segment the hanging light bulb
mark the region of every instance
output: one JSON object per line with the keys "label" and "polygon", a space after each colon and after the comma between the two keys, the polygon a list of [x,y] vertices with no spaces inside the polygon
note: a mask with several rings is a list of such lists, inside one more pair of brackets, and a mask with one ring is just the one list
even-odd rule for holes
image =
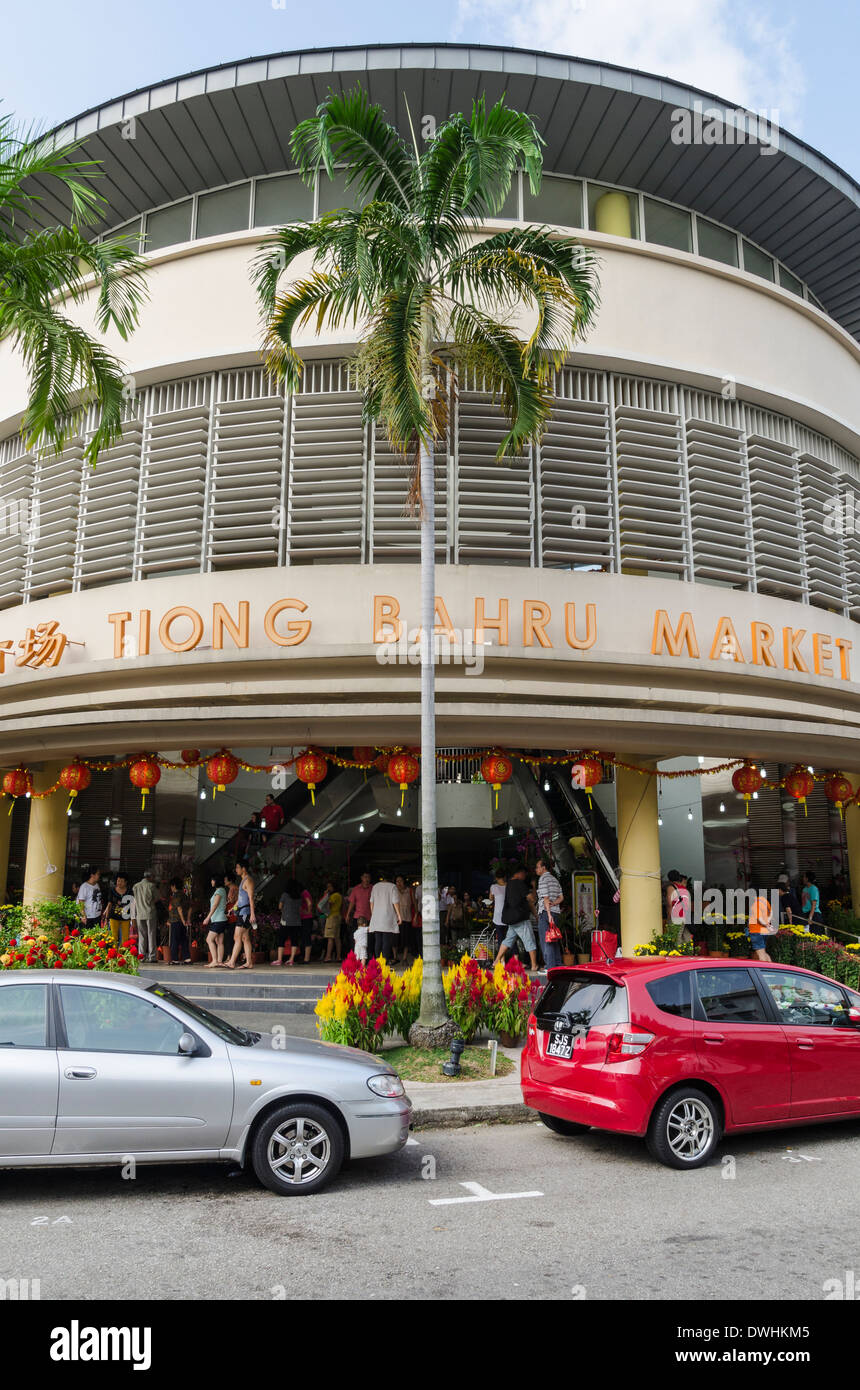
{"label": "hanging light bulb", "polygon": [[658,815],[658,821],[657,819],[658,826],[662,826],[663,824],[663,820],[661,815]]}
{"label": "hanging light bulb", "polygon": [[71,807],[70,805],[67,809],[67,817],[71,817],[72,812]]}
{"label": "hanging light bulb", "polygon": [[142,833],[144,836],[148,835],[148,828],[144,826],[142,829]]}
{"label": "hanging light bulb", "polygon": [[509,829],[508,832],[509,836],[513,836],[514,832],[513,827],[509,825]]}
{"label": "hanging light bulb", "polygon": [[401,807],[398,807],[396,811],[396,814],[399,818],[402,814]]}
{"label": "hanging light bulb", "polygon": [[364,823],[360,823],[359,827],[359,831],[360,833],[364,833],[365,829]]}
{"label": "hanging light bulb", "polygon": [[807,766],[807,771],[811,774],[815,773],[814,772],[814,768],[811,766]]}
{"label": "hanging light bulb", "polygon": [[550,792],[550,784],[548,780],[545,780],[543,786],[544,792]]}
{"label": "hanging light bulb", "polygon": [[704,756],[702,755],[698,755],[698,762],[700,765],[704,763]]}
{"label": "hanging light bulb", "polygon": [[26,799],[31,799],[31,793],[29,790],[25,793]]}
{"label": "hanging light bulb", "polygon": [[313,839],[318,841],[319,837],[319,832],[314,830],[313,835]]}
{"label": "hanging light bulb", "polygon": [[762,778],[762,779],[766,780],[767,776],[766,770],[763,766],[759,766],[759,772]]}
{"label": "hanging light bulb", "polygon": [[109,827],[111,822],[109,817],[106,817],[104,821],[104,826]]}
{"label": "hanging light bulb", "polygon": [[720,813],[725,813],[725,803],[721,802],[719,807]]}
{"label": "hanging light bulb", "polygon": [[689,809],[687,815],[687,819],[690,821],[694,820],[693,819],[693,813],[692,809]]}
{"label": "hanging light bulb", "polygon": [[755,790],[752,794],[753,799],[758,799],[758,792]]}
{"label": "hanging light bulb", "polygon": [[530,808],[528,813],[529,819],[534,819],[534,813],[533,809]]}
{"label": "hanging light bulb", "polygon": [[207,799],[206,796],[206,792],[205,790],[201,790],[199,796],[200,794],[200,799],[205,801]]}
{"label": "hanging light bulb", "polygon": [[211,845],[216,843],[216,838],[214,835],[210,837],[210,841]]}

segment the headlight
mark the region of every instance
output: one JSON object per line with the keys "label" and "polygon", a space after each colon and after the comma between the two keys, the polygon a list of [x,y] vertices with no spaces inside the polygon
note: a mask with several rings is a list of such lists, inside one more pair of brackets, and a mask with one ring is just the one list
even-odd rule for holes
{"label": "headlight", "polygon": [[404,1094],[403,1081],[394,1073],[380,1072],[367,1079],[367,1086],[376,1094],[383,1097],[398,1097]]}

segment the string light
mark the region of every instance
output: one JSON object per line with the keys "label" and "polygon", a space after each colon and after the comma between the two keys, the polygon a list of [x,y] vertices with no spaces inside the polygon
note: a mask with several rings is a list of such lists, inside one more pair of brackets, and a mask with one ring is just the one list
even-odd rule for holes
{"label": "string light", "polygon": [[148,835],[148,828],[144,826],[142,829],[142,835],[144,836]]}
{"label": "string light", "polygon": [[528,812],[528,815],[529,819],[534,819],[534,811],[531,807]]}
{"label": "string light", "polygon": [[692,809],[688,809],[687,817],[688,821],[692,821],[693,819],[693,813]]}
{"label": "string light", "polygon": [[658,826],[662,826],[663,824],[663,820],[661,815],[659,815],[657,820]]}
{"label": "string light", "polygon": [[544,792],[550,792],[550,784],[548,780],[545,780],[543,786]]}
{"label": "string light", "polygon": [[360,823],[359,828],[359,833],[364,833],[365,829],[364,823]]}
{"label": "string light", "polygon": [[105,827],[109,827],[111,822],[109,817],[105,817],[104,823]]}
{"label": "string light", "polygon": [[721,802],[719,807],[720,813],[725,813],[725,803]]}
{"label": "string light", "polygon": [[514,835],[514,831],[512,826],[509,826],[508,834],[509,836],[513,836]]}

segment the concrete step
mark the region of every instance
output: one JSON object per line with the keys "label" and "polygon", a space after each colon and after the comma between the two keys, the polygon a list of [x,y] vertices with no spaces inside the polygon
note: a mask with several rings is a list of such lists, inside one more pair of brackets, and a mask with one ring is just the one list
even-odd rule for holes
{"label": "concrete step", "polygon": [[160,964],[141,966],[141,976],[183,995],[191,1001],[216,1013],[264,1013],[271,1015],[298,1013],[313,1013],[315,1005],[335,976],[335,971],[308,973],[302,976],[278,972],[261,967],[249,972],[207,971],[200,967],[166,967]]}

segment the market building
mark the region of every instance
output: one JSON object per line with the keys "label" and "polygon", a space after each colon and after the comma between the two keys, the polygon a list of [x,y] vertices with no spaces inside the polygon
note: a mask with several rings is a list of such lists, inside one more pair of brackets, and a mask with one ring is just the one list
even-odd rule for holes
{"label": "market building", "polygon": [[[406,133],[406,100],[426,131],[482,94],[532,113],[547,144],[540,196],[517,179],[500,222],[539,222],[573,231],[600,255],[601,307],[594,327],[555,379],[553,418],[539,446],[506,466],[495,461],[503,420],[478,379],[457,382],[448,437],[437,453],[437,630],[449,643],[437,672],[442,877],[465,845],[486,877],[490,856],[540,833],[565,864],[584,839],[608,887],[619,868],[625,951],[660,924],[660,880],[672,863],[694,878],[735,887],[814,865],[822,883],[860,887],[860,810],[825,795],[825,773],[860,778],[860,188],[843,171],[773,123],[667,79],[576,59],[487,46],[376,46],[275,55],[179,77],[81,114],[63,131],[103,165],[110,213],[97,232],[138,234],[150,265],[148,306],[130,343],[110,342],[129,367],[124,439],[89,468],[82,434],[59,457],[32,455],[19,436],[26,380],[8,345],[0,347],[0,484],[5,532],[0,561],[0,762],[32,771],[37,792],[77,757],[107,766],[78,797],[19,798],[0,826],[10,885],[32,896],[58,893],[82,863],[200,862],[220,848],[280,775],[293,852],[321,837],[338,863],[415,829],[418,798],[355,766],[352,750],[409,747],[419,735],[419,670],[408,654],[418,610],[418,528],[405,509],[406,472],[380,430],[365,426],[349,358],[358,333],[304,333],[302,391],[288,399],[265,376],[249,265],[269,228],[343,204],[343,177],[306,187],[291,169],[289,134],[330,89],[362,83]],[[204,770],[179,752],[227,749],[246,766],[213,804]],[[514,774],[497,799],[473,780],[485,749],[514,754]],[[294,755],[309,746],[332,755],[314,805],[295,779]],[[144,749],[170,765],[142,809],[127,766]],[[569,777],[574,752],[602,754],[595,812]],[[749,803],[730,781],[741,758],[766,772]],[[783,783],[795,765],[815,768],[805,805]],[[66,215],[44,189],[45,221]]]}

